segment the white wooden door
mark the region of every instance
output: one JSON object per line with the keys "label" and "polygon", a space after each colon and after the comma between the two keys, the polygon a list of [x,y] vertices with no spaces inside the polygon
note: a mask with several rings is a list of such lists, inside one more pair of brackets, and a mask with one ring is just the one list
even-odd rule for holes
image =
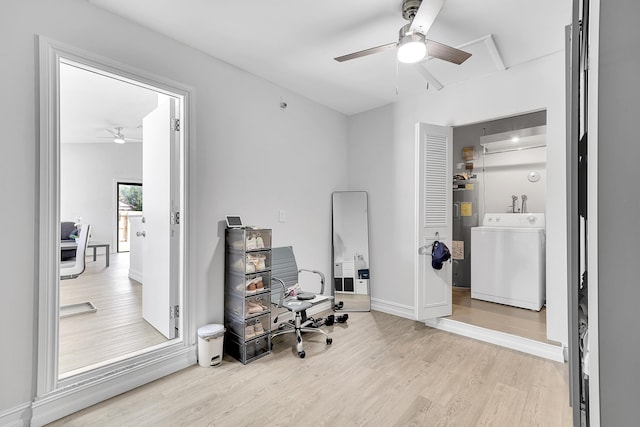
{"label": "white wooden door", "polygon": [[438,240],[451,249],[452,231],[452,171],[451,158],[453,138],[452,128],[419,123],[416,127],[416,148],[418,177],[417,194],[416,246],[417,266],[416,301],[416,318],[422,320],[451,315],[452,309],[452,268],[450,260],[445,263],[441,270],[435,270],[431,264],[432,259],[431,254],[433,242]]}
{"label": "white wooden door", "polygon": [[178,133],[172,129],[172,121],[176,116],[176,99],[159,94],[158,108],[143,118],[143,232],[142,313],[144,319],[169,339],[176,337],[176,320],[174,308],[178,305],[177,258],[178,227],[172,224],[171,215],[175,209],[173,202],[176,198],[173,168],[178,140]]}

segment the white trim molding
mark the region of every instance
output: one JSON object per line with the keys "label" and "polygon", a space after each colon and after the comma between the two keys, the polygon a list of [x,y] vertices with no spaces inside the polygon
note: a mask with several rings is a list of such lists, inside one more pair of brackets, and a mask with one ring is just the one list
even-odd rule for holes
{"label": "white trim molding", "polygon": [[[564,349],[562,345],[553,345],[501,332],[500,332],[445,318],[423,320],[425,325],[431,327],[467,337],[519,351],[536,356],[559,362],[565,362]],[[420,320],[415,318],[415,312],[414,307],[400,304],[393,302],[372,298],[371,301],[371,309],[411,320]]]}
{"label": "white trim molding", "polygon": [[437,329],[453,333],[500,346],[523,352],[529,354],[558,362],[564,363],[564,348],[560,345],[553,345],[517,336],[476,326],[445,318],[438,318],[424,320],[425,325]]}
{"label": "white trim molding", "polygon": [[373,298],[371,298],[371,310],[379,311],[385,313],[408,319],[412,320],[416,320],[415,315],[415,307],[384,300]]}
{"label": "white trim molding", "polygon": [[33,412],[31,422],[31,426],[42,426],[70,414],[165,376],[186,368],[196,363],[196,353],[194,346],[153,360],[145,360],[137,364],[131,364],[121,371],[102,376],[98,375],[85,380],[74,383],[37,398],[33,403]]}
{"label": "white trim molding", "polygon": [[7,427],[22,427],[28,425],[31,414],[31,402],[28,402],[21,405],[8,409],[4,411],[0,412],[0,425]]}

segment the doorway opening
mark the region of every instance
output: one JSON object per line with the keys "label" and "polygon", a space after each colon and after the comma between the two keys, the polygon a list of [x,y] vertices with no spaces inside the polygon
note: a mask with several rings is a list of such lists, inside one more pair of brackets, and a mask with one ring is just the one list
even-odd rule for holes
{"label": "doorway opening", "polygon": [[116,198],[117,208],[117,253],[130,252],[132,218],[141,217],[143,212],[142,199],[142,183],[121,182],[117,182]]}
{"label": "doorway opening", "polygon": [[[481,266],[473,263],[472,230],[478,230],[490,220],[492,216],[519,215],[529,213],[544,214],[546,210],[546,138],[544,134],[529,145],[516,141],[515,135],[532,129],[544,130],[546,123],[546,110],[530,113],[453,128],[453,176],[452,303],[452,320],[545,343],[556,344],[547,340],[546,325],[546,306],[536,307],[532,309],[522,308],[526,304],[500,295],[512,294],[514,288],[502,288],[493,280],[490,285],[492,289],[488,296],[473,291],[474,275],[478,284]],[[492,135],[496,135],[495,155],[489,154],[488,145]],[[499,274],[512,275],[506,271],[510,266],[503,263]],[[497,147],[501,140],[511,133],[515,134],[505,141],[504,146]],[[535,259],[536,253],[523,253],[524,258]],[[540,274],[544,293],[544,268]],[[517,276],[513,277],[513,286],[519,285]],[[544,251],[540,261],[544,267]],[[501,240],[500,247],[504,248],[506,243]],[[477,241],[474,250],[480,250]],[[497,258],[499,252],[491,252]],[[541,234],[544,243],[544,229]],[[476,240],[481,239],[476,232]],[[533,290],[526,295],[528,299]],[[478,270],[473,272],[472,265]],[[516,275],[520,272],[516,266]],[[511,231],[505,227],[507,234]]]}

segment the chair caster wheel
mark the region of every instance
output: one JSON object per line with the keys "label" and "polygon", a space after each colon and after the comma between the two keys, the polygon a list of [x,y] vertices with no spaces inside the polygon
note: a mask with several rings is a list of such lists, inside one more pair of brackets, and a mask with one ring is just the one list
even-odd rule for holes
{"label": "chair caster wheel", "polygon": [[326,340],[326,344],[329,345],[333,344],[332,343],[332,338],[327,338]]}
{"label": "chair caster wheel", "polygon": [[306,354],[305,353],[304,351],[300,351],[299,353],[298,351],[298,355],[300,358],[304,358]]}

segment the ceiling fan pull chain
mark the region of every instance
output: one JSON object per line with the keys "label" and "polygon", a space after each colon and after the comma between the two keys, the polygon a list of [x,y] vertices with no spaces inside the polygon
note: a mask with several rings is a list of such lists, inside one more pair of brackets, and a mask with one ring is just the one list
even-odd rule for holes
{"label": "ceiling fan pull chain", "polygon": [[396,95],[397,97],[399,94],[399,62],[396,57],[396,85],[395,89]]}

